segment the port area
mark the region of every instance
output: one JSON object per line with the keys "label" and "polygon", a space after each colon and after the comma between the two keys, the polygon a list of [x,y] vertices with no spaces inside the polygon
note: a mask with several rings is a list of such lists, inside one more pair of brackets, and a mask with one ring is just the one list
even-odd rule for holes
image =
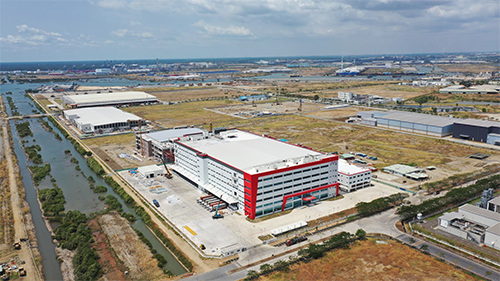
{"label": "port area", "polygon": [[[359,202],[368,202],[374,199],[404,192],[396,188],[375,182],[373,186],[348,193],[343,194],[343,199],[322,201],[297,208],[278,216],[268,219],[259,219],[259,223],[247,220],[242,211],[232,211],[228,209],[221,210],[225,218],[219,219],[213,219],[214,212],[207,211],[204,207],[197,203],[198,199],[206,194],[176,175],[171,179],[160,177],[149,179],[142,178],[138,173],[132,173],[128,170],[119,172],[119,175],[129,183],[149,204],[154,209],[174,226],[177,231],[203,256],[207,258],[217,258],[226,255],[224,251],[230,248],[238,247],[248,249],[253,248],[263,252],[268,251],[272,246],[266,244],[258,237],[269,236],[273,230],[300,222],[317,220],[335,213],[341,213],[345,210],[353,208]],[[240,254],[239,264],[245,264],[245,252]],[[154,198],[159,202],[159,208],[153,204]],[[203,244],[205,250],[201,249]]]}

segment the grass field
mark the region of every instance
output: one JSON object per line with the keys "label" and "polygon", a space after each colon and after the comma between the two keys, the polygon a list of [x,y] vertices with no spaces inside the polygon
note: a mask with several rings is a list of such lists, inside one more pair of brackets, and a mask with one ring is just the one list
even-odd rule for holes
{"label": "grass field", "polygon": [[448,71],[452,72],[471,73],[492,72],[496,72],[500,71],[500,67],[493,64],[485,63],[483,64],[441,64],[435,65],[433,66],[439,67]]}
{"label": "grass field", "polygon": [[256,279],[259,280],[285,281],[294,280],[377,280],[478,280],[462,271],[411,248],[392,241],[387,241],[387,244],[379,244],[374,240],[370,240],[358,242],[349,249],[340,249],[334,250],[326,254],[323,258],[305,263],[294,264],[290,268],[290,273],[278,272]]}
{"label": "grass field", "polygon": [[110,136],[83,139],[84,143],[89,146],[94,145],[100,145],[98,146],[113,144],[127,144],[135,142],[135,134],[131,133],[132,134],[125,134]]}
{"label": "grass field", "polygon": [[213,101],[189,102],[170,105],[159,105],[139,107],[134,107],[126,108],[125,111],[132,113],[146,119],[157,122],[166,127],[172,127],[186,125],[195,125],[208,124],[210,121],[219,123],[231,121],[237,119],[233,117],[226,115],[214,113],[203,108],[209,107],[213,107],[225,105],[238,104],[237,102],[230,100],[215,100]]}

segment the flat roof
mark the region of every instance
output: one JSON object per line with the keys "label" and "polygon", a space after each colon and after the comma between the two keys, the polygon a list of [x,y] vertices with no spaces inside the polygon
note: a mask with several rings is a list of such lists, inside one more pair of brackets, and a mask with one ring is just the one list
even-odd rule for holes
{"label": "flat roof", "polygon": [[459,207],[459,210],[463,210],[486,218],[500,222],[500,213],[496,213],[496,212],[481,208],[480,207],[468,204],[466,204]]}
{"label": "flat roof", "polygon": [[138,169],[139,173],[143,173],[154,172],[163,171],[164,168],[156,165],[147,165],[149,166],[144,166],[138,167]]}
{"label": "flat roof", "polygon": [[341,173],[348,175],[372,171],[369,169],[362,168],[353,164],[348,163],[346,160],[340,159],[338,161],[338,172]]}
{"label": "flat roof", "polygon": [[396,164],[394,165],[389,166],[382,168],[385,170],[389,170],[394,171],[400,173],[404,175],[411,173],[417,172],[423,169],[401,164]]}
{"label": "flat roof", "polygon": [[181,128],[177,129],[172,129],[154,132],[146,134],[143,134],[143,138],[149,138],[155,140],[159,142],[165,142],[171,140],[173,140],[186,135],[197,134],[203,133],[204,131],[200,129],[196,128]]}
{"label": "flat roof", "polygon": [[154,96],[144,92],[134,91],[130,91],[128,92],[118,92],[108,93],[80,95],[71,95],[63,96],[63,100],[64,99],[70,102],[67,103],[76,104],[96,103],[115,102],[121,102],[119,101],[125,102],[131,100],[156,100],[158,99]]}
{"label": "flat roof", "polygon": [[303,164],[323,159],[330,156],[322,153],[267,137],[254,134],[236,129],[223,132],[219,135],[205,139],[195,139],[181,138],[179,142],[187,146],[206,154],[238,169],[250,173],[257,173],[278,168]]}
{"label": "flat roof", "polygon": [[500,222],[496,224],[495,224],[492,226],[486,229],[486,232],[488,232],[498,235],[500,235]]}
{"label": "flat roof", "polygon": [[488,203],[492,203],[496,205],[500,205],[500,196],[498,197],[497,197],[488,201]]}
{"label": "flat roof", "polygon": [[443,220],[450,221],[457,218],[461,218],[462,216],[457,212],[448,212],[450,213],[445,213],[440,217],[439,218]]}
{"label": "flat roof", "polygon": [[488,120],[474,119],[455,119],[454,122],[456,124],[470,125],[473,126],[484,127],[488,128],[489,127],[500,127],[500,122],[492,121]]}
{"label": "flat roof", "polygon": [[94,126],[116,123],[127,122],[127,120],[136,121],[143,119],[131,113],[126,112],[114,107],[89,107],[87,108],[83,108],[63,110],[65,115],[78,115],[77,122],[81,124],[91,124]]}
{"label": "flat roof", "polygon": [[377,119],[388,119],[400,121],[405,122],[421,124],[432,126],[441,127],[452,125],[456,119],[447,117],[437,116],[428,114],[424,114],[408,112],[395,112],[393,111],[386,114],[377,117]]}

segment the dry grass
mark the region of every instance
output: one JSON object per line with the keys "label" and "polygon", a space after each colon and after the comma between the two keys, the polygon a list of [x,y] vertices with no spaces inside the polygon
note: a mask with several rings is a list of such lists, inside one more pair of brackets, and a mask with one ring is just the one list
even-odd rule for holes
{"label": "dry grass", "polygon": [[210,98],[223,97],[229,95],[228,92],[214,87],[196,87],[196,89],[187,90],[183,88],[171,88],[173,89],[165,88],[143,88],[140,90],[150,93],[158,98],[159,100],[168,102],[189,101],[187,100],[205,99]]}
{"label": "dry grass", "polygon": [[130,133],[132,134],[125,134],[110,136],[91,138],[83,139],[84,143],[89,146],[94,145],[99,145],[99,146],[111,144],[129,144],[133,142],[135,142],[135,134]]}
{"label": "dry grass", "polygon": [[365,94],[377,95],[383,97],[399,97],[405,99],[409,99],[418,96],[431,93],[436,90],[436,88],[426,87],[419,87],[396,85],[376,85],[378,86],[365,87],[349,90],[353,93],[367,95]]}
{"label": "dry grass", "polygon": [[355,244],[349,249],[338,249],[328,253],[323,258],[306,263],[302,263],[291,266],[291,271],[288,273],[279,272],[257,279],[260,280],[286,281],[293,280],[403,280],[476,280],[474,278],[462,271],[411,248],[389,240],[387,244],[377,244],[375,240],[367,240]]}
{"label": "dry grass", "polygon": [[213,107],[225,105],[238,104],[237,102],[230,100],[216,100],[214,101],[207,101],[182,103],[171,105],[159,105],[139,107],[125,108],[126,111],[134,114],[146,119],[154,121],[159,123],[166,127],[171,127],[187,125],[209,124],[210,119],[214,122],[227,122],[238,119],[227,115],[214,113],[203,108],[209,107]]}
{"label": "dry grass", "polygon": [[11,195],[9,186],[9,182],[7,165],[7,161],[4,157],[0,164],[0,215],[0,245],[4,244],[8,248],[14,241],[14,229],[12,208],[11,199]]}
{"label": "dry grass", "polygon": [[484,64],[441,64],[435,65],[433,66],[439,67],[446,70],[450,72],[470,73],[491,72],[496,72],[500,71],[500,67],[497,67],[499,66],[492,64],[486,63]]}
{"label": "dry grass", "polygon": [[287,139],[291,143],[300,143],[318,150],[326,152],[337,152],[342,153],[350,151],[359,151],[379,157],[376,167],[386,166],[390,164],[401,163],[415,163],[421,166],[435,165],[439,166],[450,162],[458,158],[464,157],[477,152],[492,154],[492,152],[484,149],[468,146],[439,139],[434,139],[421,136],[401,133],[387,130],[383,130],[328,121],[314,118],[292,115],[280,116],[247,120],[240,120],[224,123],[225,127],[235,127],[261,134],[268,134],[274,137]]}

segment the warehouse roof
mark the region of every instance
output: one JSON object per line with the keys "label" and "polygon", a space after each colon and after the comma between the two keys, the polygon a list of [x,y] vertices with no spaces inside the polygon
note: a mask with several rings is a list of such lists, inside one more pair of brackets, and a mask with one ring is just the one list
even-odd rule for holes
{"label": "warehouse roof", "polygon": [[106,93],[96,94],[78,95],[74,95],[62,96],[66,103],[79,105],[90,104],[94,104],[117,103],[124,102],[153,101],[157,101],[157,98],[155,96],[148,94],[144,92],[131,91],[129,92],[122,92]]}
{"label": "warehouse roof", "polygon": [[181,138],[180,143],[206,154],[238,169],[252,173],[257,173],[279,168],[317,161],[327,157],[325,154],[270,138],[235,129],[223,132],[218,136],[205,139],[195,139]]}
{"label": "warehouse roof", "polygon": [[490,201],[487,202],[490,203],[497,205],[500,205],[500,196],[499,196],[495,198],[490,200]]}
{"label": "warehouse roof", "polygon": [[496,224],[495,224],[492,226],[486,229],[486,233],[487,232],[495,234],[500,235],[500,222]]}
{"label": "warehouse roof", "polygon": [[474,119],[455,119],[454,123],[457,124],[469,125],[473,126],[484,127],[500,127],[500,122],[486,120]]}
{"label": "warehouse roof", "polygon": [[384,170],[394,172],[396,172],[404,175],[412,173],[417,173],[423,170],[419,168],[406,165],[399,164],[395,164],[395,165],[388,166],[382,169]]}
{"label": "warehouse roof", "polygon": [[143,138],[150,138],[162,143],[171,140],[173,140],[186,135],[199,134],[204,132],[203,130],[196,128],[181,128],[179,129],[172,129],[155,132],[146,134],[143,134]]}
{"label": "warehouse roof", "polygon": [[367,172],[371,171],[370,169],[362,168],[353,164],[351,164],[344,160],[343,159],[339,159],[338,162],[338,172],[344,174],[348,175],[361,173],[363,172]]}
{"label": "warehouse roof", "polygon": [[422,124],[431,126],[442,127],[452,125],[456,119],[447,117],[435,116],[436,115],[425,114],[406,112],[395,112],[393,111],[376,118],[378,119],[388,119],[400,121],[405,122]]}
{"label": "warehouse roof", "polygon": [[461,210],[474,214],[493,220],[500,222],[500,213],[496,213],[496,212],[481,208],[480,207],[468,204],[466,204],[459,207],[459,210]]}
{"label": "warehouse roof", "polygon": [[135,121],[141,120],[141,118],[133,114],[125,112],[121,110],[114,107],[90,107],[86,108],[73,109],[65,110],[64,113],[66,116],[73,115],[77,115],[76,122],[83,124],[90,124],[94,126],[116,123],[127,122],[128,120]]}

